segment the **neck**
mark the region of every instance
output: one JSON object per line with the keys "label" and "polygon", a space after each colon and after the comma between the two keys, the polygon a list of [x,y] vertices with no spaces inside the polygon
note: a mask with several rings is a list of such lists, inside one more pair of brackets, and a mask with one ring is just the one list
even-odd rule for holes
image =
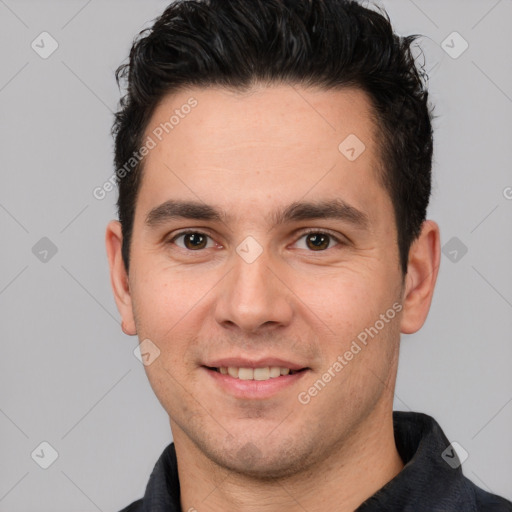
{"label": "neck", "polygon": [[334,448],[329,458],[299,474],[276,480],[264,481],[230,471],[213,464],[179,428],[171,422],[176,450],[180,483],[182,511],[221,512],[236,510],[240,512],[280,512],[284,507],[291,512],[336,510],[340,512],[352,512],[367,499],[397,475],[404,465],[395,446],[391,408],[384,412],[375,410],[349,439],[344,440],[343,446]]}

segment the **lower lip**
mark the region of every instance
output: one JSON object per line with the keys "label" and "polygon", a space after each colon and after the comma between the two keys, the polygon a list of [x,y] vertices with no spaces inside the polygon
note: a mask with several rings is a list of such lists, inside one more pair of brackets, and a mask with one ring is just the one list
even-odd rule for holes
{"label": "lower lip", "polygon": [[300,381],[309,370],[304,370],[294,374],[285,375],[263,381],[253,380],[243,380],[231,377],[229,374],[221,374],[220,372],[204,367],[202,367],[221,389],[237,398],[246,399],[263,399],[268,398],[276,394],[280,391],[294,385]]}

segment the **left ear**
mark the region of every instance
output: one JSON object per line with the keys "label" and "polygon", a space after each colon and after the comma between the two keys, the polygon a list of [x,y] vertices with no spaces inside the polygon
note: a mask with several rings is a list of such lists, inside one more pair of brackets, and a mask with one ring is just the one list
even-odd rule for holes
{"label": "left ear", "polygon": [[408,260],[408,268],[406,276],[406,284],[402,302],[403,306],[403,312],[401,320],[401,332],[405,334],[411,334],[417,331],[423,326],[429,311],[437,278],[440,262],[440,233],[439,226],[434,221],[424,220],[419,237],[411,245]]}

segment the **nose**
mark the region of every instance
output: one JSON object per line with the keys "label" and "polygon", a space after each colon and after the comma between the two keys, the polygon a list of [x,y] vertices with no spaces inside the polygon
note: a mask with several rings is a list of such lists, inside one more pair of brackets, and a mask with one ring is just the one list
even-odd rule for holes
{"label": "nose", "polygon": [[233,254],[233,268],[226,276],[218,290],[215,312],[215,318],[219,325],[234,330],[238,329],[243,332],[253,334],[284,327],[290,324],[293,314],[292,300],[294,295],[286,283],[286,278],[283,267],[279,265],[266,249],[255,260],[245,259],[237,253]]}

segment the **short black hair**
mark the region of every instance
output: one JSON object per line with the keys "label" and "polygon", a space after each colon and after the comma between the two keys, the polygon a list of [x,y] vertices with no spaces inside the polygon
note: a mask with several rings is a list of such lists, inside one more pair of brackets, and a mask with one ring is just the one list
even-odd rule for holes
{"label": "short black hair", "polygon": [[169,5],[152,26],[140,32],[133,42],[128,61],[115,71],[119,88],[124,81],[127,87],[115,116],[112,133],[115,139],[115,162],[119,195],[117,205],[123,236],[122,256],[128,272],[135,207],[145,159],[135,162],[128,173],[126,165],[141,146],[148,123],[159,101],[166,95],[191,86],[220,86],[231,90],[246,91],[256,84],[284,83],[326,89],[355,87],[368,94],[379,133],[378,145],[382,167],[379,176],[392,201],[397,228],[400,265],[405,278],[410,246],[420,233],[430,198],[433,139],[431,121],[433,117],[429,104],[424,69],[416,66],[411,46],[418,35],[401,37],[394,33],[387,13],[383,9],[371,10],[354,0],[177,0]]}

